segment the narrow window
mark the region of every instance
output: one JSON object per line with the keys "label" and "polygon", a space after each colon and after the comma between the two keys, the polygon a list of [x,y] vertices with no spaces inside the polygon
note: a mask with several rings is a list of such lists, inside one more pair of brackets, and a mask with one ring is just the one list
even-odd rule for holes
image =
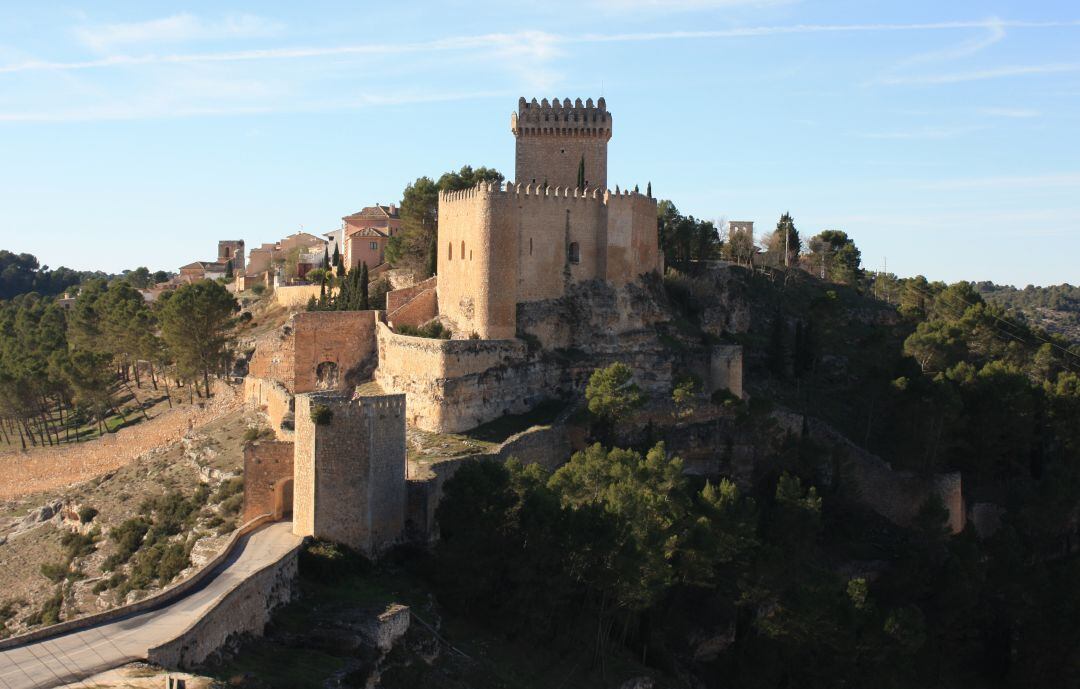
{"label": "narrow window", "polygon": [[378,248],[378,246],[377,242],[373,241],[371,242],[370,243],[370,249],[375,252]]}
{"label": "narrow window", "polygon": [[471,249],[469,252],[469,260],[471,261],[473,258],[473,253]]}
{"label": "narrow window", "polygon": [[574,264],[578,264],[580,261],[580,255],[579,244],[576,242],[570,242],[568,249],[568,259],[570,263]]}
{"label": "narrow window", "polygon": [[448,244],[448,260],[452,260],[452,242],[451,242],[449,243]]}
{"label": "narrow window", "polygon": [[462,259],[463,261],[465,257],[465,244],[463,240],[461,242],[461,251],[460,255]]}
{"label": "narrow window", "polygon": [[530,237],[529,244],[529,251],[530,257],[533,253],[533,239],[534,238]]}

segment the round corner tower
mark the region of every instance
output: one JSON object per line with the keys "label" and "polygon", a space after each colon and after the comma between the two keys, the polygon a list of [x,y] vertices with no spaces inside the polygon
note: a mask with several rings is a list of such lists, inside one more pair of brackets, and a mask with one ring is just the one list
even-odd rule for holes
{"label": "round corner tower", "polygon": [[580,187],[579,178],[583,167],[584,186],[593,189],[607,189],[607,143],[612,134],[612,119],[602,96],[595,105],[590,97],[583,105],[580,98],[572,103],[569,99],[537,102],[535,98],[528,102],[522,96],[519,100],[517,112],[511,115],[511,129],[516,139],[515,176],[519,184],[546,184],[552,187],[573,188]]}

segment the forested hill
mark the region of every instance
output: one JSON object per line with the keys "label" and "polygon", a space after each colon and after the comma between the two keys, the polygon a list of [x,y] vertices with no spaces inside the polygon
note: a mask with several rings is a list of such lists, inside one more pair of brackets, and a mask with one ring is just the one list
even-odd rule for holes
{"label": "forested hill", "polygon": [[1016,312],[1033,325],[1064,337],[1074,344],[1080,344],[1080,287],[1066,283],[1047,287],[1037,287],[1030,285],[1022,289],[1011,286],[1003,286],[988,282],[975,283],[975,288],[987,301]]}
{"label": "forested hill", "polygon": [[17,253],[0,249],[0,300],[12,299],[19,295],[34,292],[43,296],[57,296],[74,286],[95,278],[112,279],[123,275],[133,287],[144,288],[168,279],[172,275],[165,271],[150,272],[147,268],[141,267],[134,270],[125,270],[120,276],[107,274],[102,271],[79,271],[62,266],[54,269],[41,265],[37,257],[28,253]]}

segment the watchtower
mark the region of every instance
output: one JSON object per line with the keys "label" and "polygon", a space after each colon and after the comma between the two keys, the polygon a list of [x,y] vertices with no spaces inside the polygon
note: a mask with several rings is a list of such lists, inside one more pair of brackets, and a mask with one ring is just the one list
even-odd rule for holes
{"label": "watchtower", "polygon": [[245,244],[243,240],[222,240],[218,242],[218,254],[217,261],[223,264],[231,260],[233,264],[234,273],[238,275],[245,275]]}
{"label": "watchtower", "polygon": [[516,138],[515,176],[519,184],[544,185],[571,189],[579,187],[579,171],[583,162],[585,187],[593,189],[607,189],[607,143],[612,134],[612,119],[603,96],[594,104],[591,98],[583,104],[579,97],[573,104],[569,99],[537,102],[535,98],[528,102],[524,97],[519,99],[517,112],[511,115],[511,129]]}

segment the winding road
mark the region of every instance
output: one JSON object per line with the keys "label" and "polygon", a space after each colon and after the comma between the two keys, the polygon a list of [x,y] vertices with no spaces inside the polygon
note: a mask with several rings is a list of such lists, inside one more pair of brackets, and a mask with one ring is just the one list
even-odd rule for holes
{"label": "winding road", "polygon": [[182,598],[162,607],[6,650],[0,651],[0,689],[34,689],[58,686],[81,680],[103,671],[146,657],[147,650],[173,639],[212,608],[230,591],[256,572],[276,562],[293,550],[303,539],[292,534],[292,522],[277,522],[264,527],[244,537],[216,574],[205,584]]}

